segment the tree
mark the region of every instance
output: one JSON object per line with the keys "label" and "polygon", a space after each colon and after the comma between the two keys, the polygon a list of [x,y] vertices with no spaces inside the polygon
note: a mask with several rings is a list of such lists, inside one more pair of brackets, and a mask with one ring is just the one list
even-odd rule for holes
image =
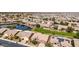
{"label": "tree", "polygon": [[21,42],[21,40],[23,39],[19,38],[19,42]]}
{"label": "tree", "polygon": [[19,36],[14,36],[14,39],[19,39]]}
{"label": "tree", "polygon": [[74,29],[71,27],[67,27],[66,31],[70,33],[71,31],[72,33]]}
{"label": "tree", "polygon": [[73,23],[70,25],[75,26],[77,25]]}
{"label": "tree", "polygon": [[79,39],[79,30],[74,37],[78,39]]}
{"label": "tree", "polygon": [[58,22],[54,21],[54,24],[58,24]]}
{"label": "tree", "polygon": [[61,31],[66,30],[63,28],[61,28]]}
{"label": "tree", "polygon": [[59,26],[54,26],[54,30],[55,28],[57,31],[58,27]]}
{"label": "tree", "polygon": [[60,24],[63,25],[68,25],[68,22],[65,22],[61,21]]}
{"label": "tree", "polygon": [[36,24],[36,27],[39,28],[40,28],[40,24]]}
{"label": "tree", "polygon": [[55,17],[54,18],[53,16],[52,21],[55,21]]}
{"label": "tree", "polygon": [[38,42],[36,38],[33,40],[30,41],[35,45],[39,43]]}
{"label": "tree", "polygon": [[44,18],[42,19],[47,21],[48,19],[49,18]]}
{"label": "tree", "polygon": [[65,25],[68,25],[70,23],[66,22],[65,21]]}
{"label": "tree", "polygon": [[62,25],[64,25],[64,22],[62,21],[59,23]]}
{"label": "tree", "polygon": [[11,34],[9,37],[10,40],[13,40],[14,38],[15,37]]}
{"label": "tree", "polygon": [[44,46],[48,47],[52,47],[53,46],[52,43],[48,42],[44,44],[46,45]]}
{"label": "tree", "polygon": [[71,40],[71,44],[74,48],[75,47],[74,40]]}

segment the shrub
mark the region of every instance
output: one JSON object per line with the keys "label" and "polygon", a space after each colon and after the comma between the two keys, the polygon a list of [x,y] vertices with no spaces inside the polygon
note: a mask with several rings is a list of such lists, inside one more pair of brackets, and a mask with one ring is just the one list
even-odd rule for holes
{"label": "shrub", "polygon": [[79,39],[79,30],[74,37],[78,39]]}
{"label": "shrub", "polygon": [[5,36],[4,39],[8,39],[8,36]]}
{"label": "shrub", "polygon": [[52,43],[46,43],[45,46],[48,47],[52,47],[53,46]]}
{"label": "shrub", "polygon": [[54,30],[55,28],[57,31],[58,27],[59,26],[54,26]]}
{"label": "shrub", "polygon": [[19,39],[19,37],[18,36],[14,36],[15,39]]}
{"label": "shrub", "polygon": [[37,42],[36,39],[32,40],[30,41],[35,45],[39,43]]}
{"label": "shrub", "polygon": [[74,48],[75,47],[74,40],[71,40],[71,44]]}
{"label": "shrub", "polygon": [[74,29],[71,27],[69,27],[65,30],[68,32],[73,32]]}
{"label": "shrub", "polygon": [[39,28],[40,28],[40,24],[36,24],[36,27]]}

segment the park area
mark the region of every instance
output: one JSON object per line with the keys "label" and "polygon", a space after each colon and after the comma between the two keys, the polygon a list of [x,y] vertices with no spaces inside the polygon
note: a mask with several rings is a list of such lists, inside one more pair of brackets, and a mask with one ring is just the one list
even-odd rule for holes
{"label": "park area", "polygon": [[38,32],[45,34],[51,35],[62,36],[70,38],[74,38],[75,35],[76,37],[76,33],[70,32],[71,33],[65,32],[54,30],[49,30],[42,28],[34,28],[33,31]]}

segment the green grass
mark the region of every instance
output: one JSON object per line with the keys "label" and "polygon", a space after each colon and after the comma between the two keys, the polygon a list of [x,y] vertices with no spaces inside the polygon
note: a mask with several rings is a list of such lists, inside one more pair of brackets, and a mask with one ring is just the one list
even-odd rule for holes
{"label": "green grass", "polygon": [[14,29],[16,28],[16,25],[11,25],[7,26],[7,28]]}
{"label": "green grass", "polygon": [[32,30],[38,32],[45,34],[54,35],[62,36],[70,38],[75,38],[73,37],[77,34],[73,33],[63,32],[59,31],[61,32],[54,30],[49,30],[41,28],[36,28]]}

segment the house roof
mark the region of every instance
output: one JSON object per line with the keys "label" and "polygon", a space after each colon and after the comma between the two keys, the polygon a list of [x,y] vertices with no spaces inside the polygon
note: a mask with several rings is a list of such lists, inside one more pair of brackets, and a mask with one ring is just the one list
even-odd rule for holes
{"label": "house roof", "polygon": [[61,45],[65,47],[71,47],[72,45],[66,41],[62,42],[61,41]]}
{"label": "house roof", "polygon": [[58,43],[60,41],[58,39],[52,36],[51,35],[49,42],[54,43]]}
{"label": "house roof", "polygon": [[0,33],[2,33],[6,30],[10,30],[7,28],[1,28],[0,31]]}
{"label": "house roof", "polygon": [[41,43],[37,46],[40,47],[45,47],[45,44],[43,43]]}
{"label": "house roof", "polygon": [[36,39],[40,42],[44,42],[44,43],[48,41],[49,35],[47,35],[39,33],[33,33],[35,34],[31,37],[32,41],[34,39]]}
{"label": "house roof", "polygon": [[19,31],[21,30],[14,29],[12,30],[7,30],[4,34],[10,35],[14,35]]}
{"label": "house roof", "polygon": [[22,31],[18,33],[17,36],[21,37],[25,37],[29,38],[31,36],[32,32],[30,31]]}
{"label": "house roof", "polygon": [[79,47],[79,39],[74,39],[74,43],[76,47]]}

